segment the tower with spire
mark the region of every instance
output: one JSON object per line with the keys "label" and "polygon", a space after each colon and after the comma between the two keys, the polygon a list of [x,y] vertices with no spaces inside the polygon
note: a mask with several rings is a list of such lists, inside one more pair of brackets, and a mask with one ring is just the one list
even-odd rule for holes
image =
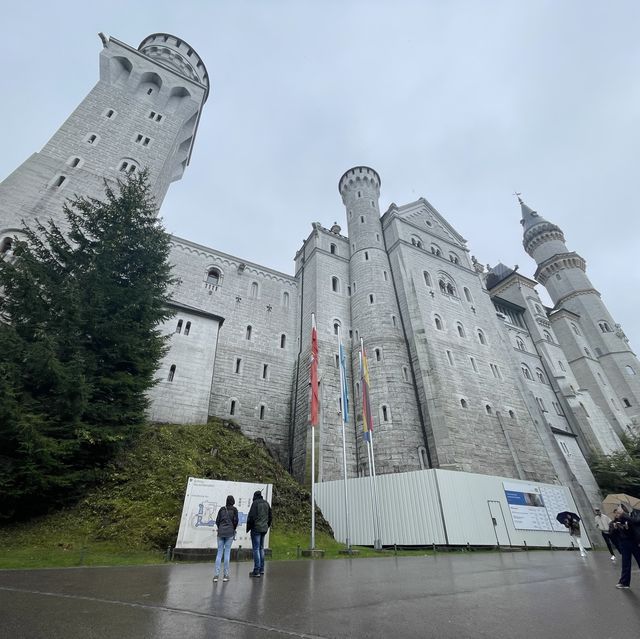
{"label": "tower with spire", "polygon": [[619,324],[615,322],[597,290],[586,275],[586,259],[566,247],[564,233],[559,226],[545,219],[518,197],[522,211],[523,243],[525,250],[537,263],[535,279],[545,286],[554,304],[549,319],[561,343],[572,370],[581,388],[587,389],[619,434],[639,432],[640,408],[640,363],[631,349],[627,339]]}

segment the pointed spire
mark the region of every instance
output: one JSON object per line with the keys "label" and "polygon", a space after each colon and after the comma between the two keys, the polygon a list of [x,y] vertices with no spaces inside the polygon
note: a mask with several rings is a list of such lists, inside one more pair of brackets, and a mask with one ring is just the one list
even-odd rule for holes
{"label": "pointed spire", "polygon": [[560,241],[564,242],[564,237],[561,229],[557,225],[550,222],[541,216],[534,210],[527,205],[521,198],[521,193],[515,193],[520,204],[522,216],[520,223],[523,227],[523,244],[528,253],[529,251],[528,246],[531,240],[543,233],[549,232],[556,233]]}

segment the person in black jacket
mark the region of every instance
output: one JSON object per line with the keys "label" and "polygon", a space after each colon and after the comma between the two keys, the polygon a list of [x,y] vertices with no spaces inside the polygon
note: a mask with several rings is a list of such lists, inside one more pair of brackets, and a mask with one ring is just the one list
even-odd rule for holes
{"label": "person in black jacket", "polygon": [[619,581],[616,587],[620,589],[630,589],[632,558],[634,556],[640,568],[640,548],[638,541],[635,537],[631,519],[627,513],[619,506],[614,512],[614,519],[611,525],[619,543],[622,557],[621,576]]}
{"label": "person in black jacket", "polygon": [[231,547],[235,534],[238,523],[238,510],[234,507],[235,501],[233,496],[229,495],[226,500],[226,505],[220,508],[217,514],[216,521],[218,544],[213,581],[215,583],[219,579],[222,557],[224,552],[224,563],[223,582],[228,582],[229,578],[229,564]]}
{"label": "person in black jacket", "polygon": [[254,561],[254,568],[250,575],[251,577],[258,578],[264,575],[264,540],[267,532],[272,522],[272,511],[268,502],[262,498],[261,490],[254,492],[253,501],[248,514],[246,527],[246,531],[251,534]]}

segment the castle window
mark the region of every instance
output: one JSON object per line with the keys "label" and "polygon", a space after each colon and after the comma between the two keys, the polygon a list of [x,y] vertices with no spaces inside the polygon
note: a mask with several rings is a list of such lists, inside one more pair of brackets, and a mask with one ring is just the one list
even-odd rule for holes
{"label": "castle window", "polygon": [[547,410],[542,398],[538,397],[536,397],[536,400],[541,411],[543,412],[547,412]]}
{"label": "castle window", "polygon": [[443,280],[439,280],[439,286],[441,293],[446,294],[446,285],[444,281]]}
{"label": "castle window", "polygon": [[449,259],[452,263],[457,264],[459,264],[459,257],[454,253],[450,253],[449,255]]}
{"label": "castle window", "polygon": [[361,196],[361,191],[358,191],[357,193],[357,197],[360,198]]}
{"label": "castle window", "polygon": [[259,410],[259,418],[260,420],[264,420],[265,414],[265,405],[263,404],[261,404]]}
{"label": "castle window", "polygon": [[148,88],[146,93],[148,94],[146,95],[151,95],[153,93],[153,89],[152,88]]}
{"label": "castle window", "polygon": [[425,283],[428,287],[432,287],[432,280],[430,275],[427,271],[423,271],[423,275]]}
{"label": "castle window", "polygon": [[584,349],[583,349],[586,356],[591,357],[593,357],[592,356],[588,348],[584,347]]}
{"label": "castle window", "polygon": [[282,334],[280,338],[280,348],[283,349],[285,348],[286,344],[286,335],[284,334]]}
{"label": "castle window", "polygon": [[570,456],[570,452],[568,447],[564,441],[559,441],[559,444],[561,449],[566,456]]}
{"label": "castle window", "polygon": [[475,359],[472,357],[470,357],[470,362],[473,370],[477,373],[478,371],[477,365]]}
{"label": "castle window", "polygon": [[557,272],[555,276],[557,280],[561,280],[562,279],[560,274],[558,273]]}
{"label": "castle window", "polygon": [[513,410],[509,410],[508,413],[510,418],[513,419],[515,418],[515,414]]}
{"label": "castle window", "polygon": [[453,286],[449,283],[448,283],[446,288],[447,292],[448,295],[455,296],[455,290]]}
{"label": "castle window", "polygon": [[492,407],[488,404],[486,405],[485,406],[485,410],[488,415],[492,415]]}
{"label": "castle window", "polygon": [[267,364],[263,364],[262,373],[262,379],[267,379],[268,375],[268,366]]}
{"label": "castle window", "polygon": [[369,296],[369,303],[372,304],[374,303],[374,296],[375,295],[371,294]]}
{"label": "castle window", "polygon": [[547,382],[546,378],[543,372],[540,368],[536,368],[536,374],[538,379],[541,383],[546,384]]}
{"label": "castle window", "polygon": [[437,256],[441,256],[442,254],[441,250],[437,245],[433,244],[432,244],[430,248],[432,254],[433,254]]}
{"label": "castle window", "polygon": [[560,405],[556,402],[552,402],[554,408],[556,412],[559,416],[563,416],[563,413]]}
{"label": "castle window", "polygon": [[355,294],[356,290],[356,282],[353,282],[353,291]]}
{"label": "castle window", "polygon": [[191,326],[191,322],[189,321],[188,321],[185,326],[184,335],[187,336],[189,335]]}
{"label": "castle window", "polygon": [[340,322],[337,320],[335,321],[334,322],[333,327],[334,335],[339,335],[339,331],[341,326]]}
{"label": "castle window", "polygon": [[466,409],[468,405],[466,400],[463,398],[460,399],[460,404],[463,409]]}
{"label": "castle window", "polygon": [[349,284],[347,287],[347,295],[350,296],[351,296],[351,287]]}
{"label": "castle window", "polygon": [[502,379],[501,374],[499,368],[496,364],[490,363],[490,368],[494,377],[498,379]]}
{"label": "castle window", "polygon": [[289,298],[289,293],[285,291],[283,294],[282,300],[283,304],[284,307],[287,308],[289,307],[289,302],[290,296]]}
{"label": "castle window", "polygon": [[628,375],[636,375],[636,373],[634,369],[630,366],[628,365],[624,367]]}
{"label": "castle window", "polygon": [[516,347],[517,349],[522,351],[526,351],[525,343],[524,342],[520,337],[516,337]]}
{"label": "castle window", "polygon": [[338,278],[334,276],[331,280],[332,291],[335,292],[339,292],[339,280]]}
{"label": "castle window", "polygon": [[240,358],[236,358],[235,363],[235,369],[234,367],[235,374],[239,374],[241,373],[242,363],[242,359]]}
{"label": "castle window", "polygon": [[122,160],[120,164],[118,169],[119,171],[131,174],[135,172],[137,165],[134,161],[130,160]]}
{"label": "castle window", "polygon": [[579,404],[583,410],[585,414],[585,415],[588,419],[590,416],[587,410],[582,402],[579,402]]}
{"label": "castle window", "polygon": [[332,254],[336,254],[336,245],[332,243],[331,245],[330,243],[330,253]]}
{"label": "castle window", "polygon": [[376,241],[379,242],[380,242],[380,236],[377,232],[376,234]]}
{"label": "castle window", "polygon": [[574,333],[578,336],[582,335],[581,334],[576,324],[575,323],[571,323],[571,327]]}
{"label": "castle window", "polygon": [[465,333],[463,325],[459,322],[457,324],[457,328],[459,336],[463,338],[466,336]]}
{"label": "castle window", "polygon": [[550,342],[551,343],[553,343],[553,339],[551,335],[548,331],[544,331],[543,333],[544,339]]}
{"label": "castle window", "polygon": [[487,344],[486,339],[482,330],[480,329],[478,329],[477,333],[479,342],[484,345],[486,345]]}
{"label": "castle window", "polygon": [[80,166],[81,162],[81,158],[76,156],[72,156],[67,162],[68,165],[72,168],[77,168]]}
{"label": "castle window", "polygon": [[0,255],[4,255],[8,254],[12,251],[13,247],[13,239],[10,237],[5,237],[0,244]]}
{"label": "castle window", "polygon": [[335,354],[334,359],[335,357],[335,365],[336,369],[339,369],[340,367],[339,354]]}
{"label": "castle window", "polygon": [[538,314],[543,314],[542,308],[537,304],[534,304],[535,309]]}
{"label": "castle window", "polygon": [[368,261],[369,259],[369,255],[368,251],[365,251],[364,253],[364,257],[365,261]]}
{"label": "castle window", "polygon": [[360,216],[360,222],[363,223],[364,223],[364,220],[365,222],[364,216]]}
{"label": "castle window", "polygon": [[182,330],[183,322],[183,321],[181,318],[179,321],[178,319],[177,325],[175,331],[176,334],[180,334]]}
{"label": "castle window", "polygon": [[176,370],[176,365],[174,364],[172,365],[171,365],[168,376],[167,381],[172,382],[174,379],[175,374]]}
{"label": "castle window", "polygon": [[441,319],[437,314],[434,318],[435,326],[437,330],[443,330],[443,324]]}
{"label": "castle window", "polygon": [[408,368],[405,366],[403,366],[402,369],[402,373],[403,381],[407,382],[409,381],[409,377]]}
{"label": "castle window", "polygon": [[473,303],[473,300],[470,292],[468,288],[464,287],[464,293],[465,297],[468,302]]}
{"label": "castle window", "polygon": [[249,324],[246,328],[246,340],[249,340],[250,342],[252,335],[252,326],[250,325]]}
{"label": "castle window", "polygon": [[389,407],[386,405],[384,403],[381,407],[382,413],[382,421],[385,422],[389,422],[390,414]]}
{"label": "castle window", "polygon": [[446,353],[448,361],[451,366],[455,366],[453,356],[450,350],[446,350]]}
{"label": "castle window", "polygon": [[377,362],[381,361],[381,350],[378,348],[376,348],[374,352],[375,352],[375,357]]}
{"label": "castle window", "polygon": [[422,242],[419,238],[415,236],[411,236],[411,241],[412,245],[417,247],[418,248],[422,248]]}
{"label": "castle window", "polygon": [[622,398],[622,401],[625,407],[631,407],[631,404],[627,398]]}
{"label": "castle window", "polygon": [[90,144],[91,145],[97,145],[99,141],[99,136],[95,134],[88,134],[85,139],[86,143]]}
{"label": "castle window", "polygon": [[533,381],[533,377],[531,372],[529,368],[526,364],[522,363],[521,365],[521,369],[523,374],[525,378],[531,381]]}
{"label": "castle window", "polygon": [[108,109],[106,113],[105,112],[105,116],[107,119],[111,119],[115,114],[115,111],[112,109]]}
{"label": "castle window", "polygon": [[566,372],[566,369],[562,361],[559,360],[558,363],[559,367],[561,371]]}
{"label": "castle window", "polygon": [[258,284],[257,282],[252,282],[250,290],[250,298],[253,299],[257,299],[258,297],[258,293],[259,289]]}
{"label": "castle window", "polygon": [[383,277],[385,282],[388,281],[388,274],[386,270],[384,270],[383,273]]}
{"label": "castle window", "polygon": [[60,188],[65,182],[67,178],[63,175],[61,175],[54,179],[52,186],[56,188]]}
{"label": "castle window", "polygon": [[428,227],[432,227],[432,223],[431,221],[427,219],[425,222]]}
{"label": "castle window", "polygon": [[236,400],[231,400],[230,404],[230,408],[229,413],[231,416],[235,415],[236,405]]}
{"label": "castle window", "polygon": [[603,321],[598,324],[600,329],[603,333],[612,332],[612,331],[608,323]]}
{"label": "castle window", "polygon": [[392,324],[395,329],[397,326],[397,320],[395,315],[392,315]]}
{"label": "castle window", "polygon": [[210,268],[207,274],[206,283],[213,286],[218,286],[220,279],[220,271],[214,268]]}
{"label": "castle window", "polygon": [[427,469],[429,468],[427,452],[425,446],[421,446],[417,449],[418,451],[420,467],[422,469]]}

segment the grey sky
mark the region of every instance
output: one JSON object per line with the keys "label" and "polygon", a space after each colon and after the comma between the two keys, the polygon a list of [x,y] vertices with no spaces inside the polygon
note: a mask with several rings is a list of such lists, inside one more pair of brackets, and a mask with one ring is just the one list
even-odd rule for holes
{"label": "grey sky", "polygon": [[5,2],[0,25],[0,55],[3,60],[1,179],[43,145],[98,79],[99,30],[135,46],[148,34],[164,30],[188,41],[205,61],[213,86],[202,119],[191,163],[182,181],[173,185],[161,211],[168,229],[175,234],[292,274],[294,254],[314,222],[346,224],[336,184],[343,171],[358,163],[374,167],[382,177],[381,210],[425,196],[468,241],[471,252],[483,263],[519,264],[521,272],[531,277],[536,265],[522,250],[519,211],[513,192],[517,188],[531,207],[564,229],[569,247],[586,257],[590,278],[636,347],[640,345],[637,186],[640,139],[639,26],[640,2],[534,1],[344,2],[141,1],[84,2]]}

